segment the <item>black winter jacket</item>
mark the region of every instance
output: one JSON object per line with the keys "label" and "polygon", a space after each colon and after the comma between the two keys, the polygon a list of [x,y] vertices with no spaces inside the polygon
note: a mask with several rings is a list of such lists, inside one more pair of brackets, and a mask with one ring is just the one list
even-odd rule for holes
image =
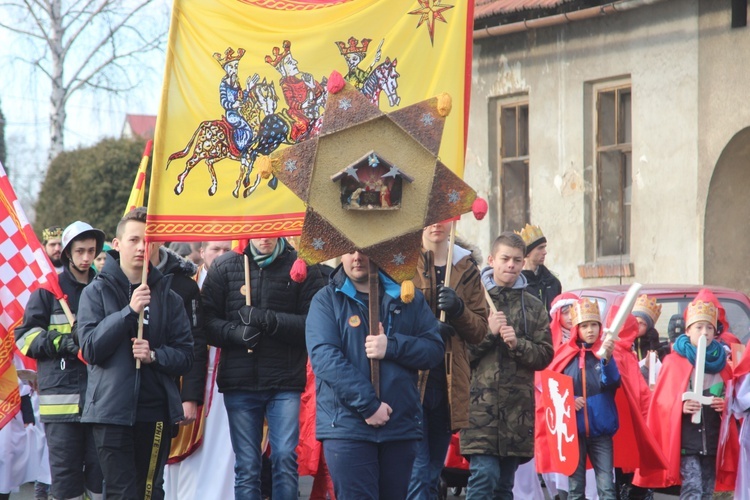
{"label": "black winter jacket", "polygon": [[191,370],[182,377],[181,390],[181,401],[192,401],[203,405],[208,359],[208,353],[202,315],[202,307],[199,287],[193,277],[196,273],[198,268],[193,262],[183,258],[165,247],[159,247],[159,264],[155,267],[164,274],[172,274],[171,290],[177,293],[182,299],[191,326],[191,330],[194,346],[194,358]]}
{"label": "black winter jacket", "polygon": [[532,271],[523,269],[522,273],[527,279],[527,286],[526,291],[542,301],[547,311],[551,309],[552,300],[562,293],[561,283],[546,266],[540,265],[536,274]]}
{"label": "black winter jacket", "polygon": [[213,261],[202,288],[202,300],[208,343],[222,348],[217,381],[219,391],[244,390],[252,391],[273,390],[303,391],[306,383],[306,366],[305,321],[312,297],[326,283],[320,266],[309,266],[306,280],[302,283],[294,282],[290,276],[291,267],[297,257],[296,251],[288,247],[268,266],[262,269],[254,262],[248,246],[244,252],[249,256],[251,283],[251,304],[256,307],[276,311],[277,327],[268,334],[263,334],[258,344],[250,354],[245,346],[231,343],[228,336],[230,331],[240,324],[238,312],[245,303],[244,286],[244,256],[231,251]]}
{"label": "black winter jacket", "polygon": [[[115,257],[118,253],[111,251],[100,274],[84,290],[79,306],[78,331],[83,357],[88,363],[89,382],[81,422],[132,426],[135,422],[141,375],[135,367],[131,339],[137,336],[138,316],[129,305],[129,282]],[[155,373],[166,395],[170,422],[175,424],[184,418],[180,396],[175,377],[183,375],[190,370],[193,358],[193,346],[189,322],[181,298],[170,289],[171,276],[165,276],[150,265],[147,282],[152,297],[148,309],[148,341],[157,358],[156,362],[148,365]]]}
{"label": "black winter jacket", "polygon": [[[37,360],[40,413],[40,421],[45,422],[78,422],[83,408],[87,382],[87,366],[74,356],[56,356],[50,359],[44,347],[58,334],[71,334],[71,326],[59,302],[52,293],[45,289],[39,288],[33,292],[27,303],[22,325],[14,330],[15,336],[19,350],[24,354]],[[66,295],[68,304],[73,314],[77,313],[81,295],[86,284],[78,282],[66,265],[59,277],[59,282],[62,292]],[[96,273],[92,268],[89,272],[89,281],[93,279]]]}

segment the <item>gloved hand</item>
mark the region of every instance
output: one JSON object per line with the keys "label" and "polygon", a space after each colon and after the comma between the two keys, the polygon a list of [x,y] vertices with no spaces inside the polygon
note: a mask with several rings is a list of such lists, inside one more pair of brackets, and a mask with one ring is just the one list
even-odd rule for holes
{"label": "gloved hand", "polygon": [[63,357],[74,358],[78,355],[79,348],[72,336],[73,335],[62,335],[60,341],[58,352],[59,357]]}
{"label": "gloved hand", "polygon": [[48,330],[46,336],[43,346],[43,350],[47,357],[51,359],[55,359],[59,357],[58,351],[58,347],[61,340],[60,338],[62,334],[56,330]]}
{"label": "gloved hand", "polygon": [[77,321],[72,325],[71,332],[71,336],[76,345],[80,346],[79,337],[78,338],[77,327]]}
{"label": "gloved hand", "polygon": [[260,341],[261,333],[258,329],[248,325],[242,324],[237,325],[233,325],[227,334],[231,343],[235,345],[245,347],[248,349],[254,349]]}
{"label": "gloved hand", "polygon": [[442,285],[438,287],[437,309],[441,311],[445,311],[448,318],[454,318],[460,316],[464,310],[464,302],[456,293],[452,288]]}
{"label": "gloved hand", "polygon": [[277,325],[277,320],[275,312],[269,309],[265,309],[244,305],[239,311],[240,318],[243,323],[254,327],[264,333],[268,334],[273,333]]}
{"label": "gloved hand", "polygon": [[447,342],[448,338],[456,335],[456,331],[453,326],[448,323],[439,321],[438,324],[439,324],[438,331],[440,335],[444,342]]}

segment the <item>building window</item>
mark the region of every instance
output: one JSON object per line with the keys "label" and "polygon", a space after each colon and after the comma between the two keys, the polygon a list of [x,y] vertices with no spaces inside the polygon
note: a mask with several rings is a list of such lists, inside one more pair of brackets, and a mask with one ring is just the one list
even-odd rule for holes
{"label": "building window", "polygon": [[499,121],[500,135],[499,139],[500,145],[499,159],[500,179],[500,221],[502,230],[519,230],[530,221],[529,194],[529,111],[528,102],[508,104],[498,104],[499,108],[496,114]]}
{"label": "building window", "polygon": [[630,247],[632,180],[631,97],[631,89],[629,85],[612,88],[601,88],[596,93],[596,121],[597,125],[596,144],[596,253],[598,258],[629,255]]}

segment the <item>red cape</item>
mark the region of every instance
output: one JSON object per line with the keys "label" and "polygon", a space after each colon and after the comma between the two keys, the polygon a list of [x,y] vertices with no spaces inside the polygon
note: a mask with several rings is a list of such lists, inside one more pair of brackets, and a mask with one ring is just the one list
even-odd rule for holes
{"label": "red cape", "polygon": [[317,472],[319,467],[320,458],[323,452],[321,442],[316,440],[315,425],[316,427],[316,409],[315,378],[309,360],[306,367],[307,373],[307,379],[305,389],[301,396],[299,421],[300,425],[299,443],[296,449],[298,457],[298,472],[300,476],[310,475],[314,476]]}
{"label": "red cape", "polygon": [[[686,359],[675,352],[665,356],[649,409],[647,423],[657,441],[660,449],[664,450],[668,466],[667,470],[661,472],[641,470],[636,471],[633,483],[639,486],[653,488],[667,487],[681,484],[680,463],[682,408],[682,395],[687,389],[693,365]],[[721,464],[717,458],[716,491],[734,491],[739,449],[737,426],[730,421],[728,438],[724,450],[720,444],[716,455],[726,457]],[[732,368],[728,364],[720,374],[726,385],[732,378]],[[726,410],[722,418],[734,418]]]}
{"label": "red cape", "polygon": [[[613,438],[614,450],[614,466],[622,468],[624,472],[632,472],[639,468],[650,473],[665,470],[668,464],[656,440],[646,424],[646,417],[651,398],[651,392],[642,374],[635,354],[632,350],[632,345],[638,333],[638,324],[633,315],[628,315],[613,352],[613,356],[621,376],[621,390],[617,391],[615,398],[619,421],[619,429]],[[607,323],[611,322],[619,307],[613,306],[608,314]]]}

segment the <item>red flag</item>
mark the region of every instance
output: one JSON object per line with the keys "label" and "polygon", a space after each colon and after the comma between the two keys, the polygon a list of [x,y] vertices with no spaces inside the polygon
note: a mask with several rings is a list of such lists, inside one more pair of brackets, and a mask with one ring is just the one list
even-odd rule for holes
{"label": "red flag", "polygon": [[550,471],[556,472],[569,476],[575,472],[579,461],[579,450],[576,417],[574,405],[574,396],[573,381],[571,377],[549,370],[541,371],[542,392],[542,400],[544,407],[546,438],[549,453]]}
{"label": "red flag", "polygon": [[35,289],[42,286],[49,290],[58,298],[63,297],[55,271],[27,219],[3,168],[0,163],[0,429],[20,410],[20,399],[16,371],[12,363],[14,341],[13,330],[21,323],[28,298]]}

